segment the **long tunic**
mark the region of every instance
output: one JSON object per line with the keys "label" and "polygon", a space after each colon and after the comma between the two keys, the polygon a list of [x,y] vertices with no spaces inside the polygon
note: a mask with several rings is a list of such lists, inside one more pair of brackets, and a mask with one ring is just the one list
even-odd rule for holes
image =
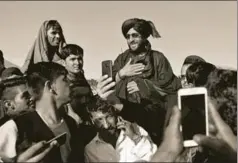
{"label": "long tunic", "polygon": [[[148,55],[149,59],[147,58],[143,61],[140,60],[139,63],[145,64],[146,73],[145,71],[141,75],[130,77],[120,81],[116,86],[116,95],[121,101],[124,105],[123,109],[121,113],[124,118],[130,121],[136,122],[148,131],[154,141],[159,144],[162,134],[165,116],[168,106],[170,107],[175,104],[176,100],[176,95],[177,91],[181,86],[179,79],[175,76],[173,72],[170,64],[166,57],[159,51],[149,50],[146,55]],[[118,56],[114,63],[113,70],[113,77],[115,78],[117,72],[125,66],[129,59],[135,56],[128,50]],[[139,89],[139,93],[137,93],[137,98],[139,95],[139,101],[132,96],[128,94],[126,86],[129,81],[135,81],[137,84]]]}

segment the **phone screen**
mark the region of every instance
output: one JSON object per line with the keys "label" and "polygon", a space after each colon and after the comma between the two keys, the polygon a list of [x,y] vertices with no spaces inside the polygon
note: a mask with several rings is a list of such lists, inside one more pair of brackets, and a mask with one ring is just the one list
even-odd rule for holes
{"label": "phone screen", "polygon": [[206,111],[205,98],[205,94],[197,94],[195,95],[182,95],[181,98],[181,102],[182,122],[182,132],[184,140],[192,140],[194,135],[199,134],[206,134],[206,120],[205,115],[206,117]]}
{"label": "phone screen", "polygon": [[103,61],[102,64],[102,75],[108,75],[108,77],[112,77],[112,61],[110,60],[105,60],[107,61]]}

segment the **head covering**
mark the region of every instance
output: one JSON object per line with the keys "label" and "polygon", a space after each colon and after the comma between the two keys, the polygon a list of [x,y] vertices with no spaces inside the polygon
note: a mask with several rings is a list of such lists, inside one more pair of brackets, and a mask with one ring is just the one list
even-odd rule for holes
{"label": "head covering", "polygon": [[192,64],[198,62],[206,62],[204,59],[196,55],[189,55],[191,56],[187,56],[184,61],[183,65],[188,64]]}
{"label": "head covering", "polygon": [[24,74],[20,71],[21,70],[15,67],[8,67],[10,68],[6,68],[2,73],[1,78],[3,80],[9,78],[18,77],[22,77],[23,75]]}
{"label": "head covering", "polygon": [[156,29],[153,23],[154,22],[143,20],[145,19],[133,18],[131,19],[129,19],[125,21],[124,22],[122,25],[122,32],[125,38],[127,33],[131,28],[133,28],[144,37],[147,38],[151,35],[153,35],[151,36],[155,38],[159,38],[161,37],[157,30]]}
{"label": "head covering", "polygon": [[[38,36],[35,41],[34,44],[29,52],[22,69],[22,72],[25,72],[31,64],[34,64],[40,62],[49,62],[48,54],[49,52],[49,45],[47,35],[47,29],[48,25],[51,20],[47,21],[45,21],[40,28],[38,35]],[[63,31],[61,31],[62,33],[61,37],[61,41],[58,48],[55,50],[57,50],[56,53],[60,53],[59,52],[66,42],[65,41],[64,34],[63,36]],[[59,24],[57,21],[55,22]]]}

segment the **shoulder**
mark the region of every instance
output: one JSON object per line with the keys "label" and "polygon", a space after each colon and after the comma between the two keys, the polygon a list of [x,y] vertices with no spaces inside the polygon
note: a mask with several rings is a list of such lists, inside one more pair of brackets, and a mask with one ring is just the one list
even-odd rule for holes
{"label": "shoulder", "polygon": [[166,58],[164,54],[161,52],[156,50],[152,50],[152,53],[154,57],[162,58]]}
{"label": "shoulder", "polygon": [[97,135],[86,145],[85,150],[85,152],[89,152],[90,153],[95,150],[96,147],[97,149],[98,145],[97,146],[98,142],[98,135]]}
{"label": "shoulder", "polygon": [[16,125],[14,121],[13,120],[9,120],[0,127],[0,134],[1,132],[0,141],[0,153],[4,153],[6,157],[15,157],[16,153],[15,148],[18,136],[18,130]]}
{"label": "shoulder", "polygon": [[18,128],[17,130],[17,126],[14,120],[11,119],[7,121],[0,127],[0,129],[1,137],[3,133],[6,133],[7,134],[11,132],[17,132]]}

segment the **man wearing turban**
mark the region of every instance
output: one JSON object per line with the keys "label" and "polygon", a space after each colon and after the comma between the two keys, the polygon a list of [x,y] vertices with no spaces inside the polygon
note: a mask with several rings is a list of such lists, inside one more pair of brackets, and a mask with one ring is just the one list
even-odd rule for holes
{"label": "man wearing turban", "polygon": [[35,41],[34,44],[30,50],[24,64],[22,68],[22,72],[24,72],[33,64],[40,62],[57,62],[59,63],[61,61],[59,56],[58,55],[61,49],[64,45],[65,44],[65,40],[61,26],[57,20],[48,20],[50,21],[45,21],[40,28],[38,35],[38,36]]}
{"label": "man wearing turban", "polygon": [[122,25],[122,32],[127,41],[129,49],[124,52],[117,57],[114,63],[113,70],[113,77],[116,82],[116,95],[124,105],[121,114],[127,119],[131,121],[135,121],[147,130],[151,135],[152,139],[158,143],[162,133],[161,129],[163,125],[165,113],[171,99],[175,99],[177,90],[181,87],[181,85],[178,79],[173,72],[170,64],[166,57],[160,52],[151,49],[151,45],[148,39],[150,35],[155,38],[161,38],[153,23],[153,22],[135,18],[126,20]]}

